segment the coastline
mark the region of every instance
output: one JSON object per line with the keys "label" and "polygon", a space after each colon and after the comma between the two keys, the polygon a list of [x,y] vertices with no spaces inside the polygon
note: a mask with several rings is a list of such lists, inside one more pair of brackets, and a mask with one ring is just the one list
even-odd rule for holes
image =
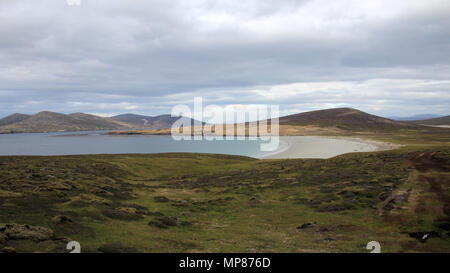
{"label": "coastline", "polygon": [[259,159],[285,159],[306,158],[325,159],[348,153],[359,152],[371,152],[395,149],[401,146],[395,144],[383,142],[352,137],[324,136],[280,136],[280,142],[286,143],[286,147],[274,152],[260,156]]}

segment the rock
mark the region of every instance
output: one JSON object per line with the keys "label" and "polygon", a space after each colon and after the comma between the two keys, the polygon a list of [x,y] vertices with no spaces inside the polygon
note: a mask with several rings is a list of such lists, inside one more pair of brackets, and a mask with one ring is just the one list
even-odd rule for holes
{"label": "rock", "polygon": [[179,220],[175,217],[160,216],[158,217],[157,217],[153,220],[149,222],[149,225],[154,226],[160,228],[168,228],[171,226],[177,226],[177,221]]}
{"label": "rock", "polygon": [[187,221],[181,221],[180,224],[180,226],[190,226],[193,224],[191,222]]}
{"label": "rock", "polygon": [[440,229],[447,231],[450,231],[450,217],[442,219],[436,219],[434,225]]}
{"label": "rock", "polygon": [[329,232],[330,230],[330,229],[326,227],[322,227],[317,230],[320,232]]}
{"label": "rock", "polygon": [[176,206],[179,207],[183,206],[187,206],[189,205],[187,200],[183,200],[179,201],[172,203],[172,206]]}
{"label": "rock", "polygon": [[168,217],[165,216],[161,217],[155,218],[159,221],[163,223],[168,226],[176,226],[177,224],[177,220],[179,220],[175,217]]}
{"label": "rock", "polygon": [[380,193],[378,197],[379,199],[379,200],[383,201],[385,200],[390,196],[390,192],[383,192],[381,193]]}
{"label": "rock", "polygon": [[305,223],[300,226],[297,227],[297,231],[298,230],[304,229],[316,226],[317,223],[315,222],[313,223]]}
{"label": "rock", "polygon": [[254,205],[262,203],[261,201],[254,197],[252,197],[251,199],[250,197],[249,203],[250,205]]}
{"label": "rock", "polygon": [[25,225],[15,224],[0,224],[0,233],[6,236],[8,240],[23,240],[44,241],[49,240],[53,238],[54,236],[53,230],[44,227],[36,226]]}
{"label": "rock", "polygon": [[11,247],[5,247],[1,250],[5,253],[15,253],[17,252],[15,248]]}
{"label": "rock", "polygon": [[167,197],[163,196],[155,196],[154,199],[156,202],[169,202],[169,199]]}
{"label": "rock", "polygon": [[154,212],[148,212],[147,215],[152,216],[164,216],[164,214],[160,212],[156,212],[158,211]]}
{"label": "rock", "polygon": [[396,194],[386,199],[386,200],[382,208],[383,210],[388,211],[389,211],[398,207],[397,205],[400,203],[408,201],[410,192],[408,189],[407,191],[403,191]]}
{"label": "rock", "polygon": [[7,240],[7,239],[6,235],[0,233],[0,244],[4,244]]}
{"label": "rock", "polygon": [[143,215],[139,213],[136,212],[138,211],[134,208],[120,207],[121,208],[111,209],[106,209],[102,211],[103,214],[108,217],[113,219],[126,220],[138,220],[143,218]]}
{"label": "rock", "polygon": [[155,221],[153,220],[149,222],[148,225],[163,229],[167,229],[168,227],[168,226],[158,221]]}
{"label": "rock", "polygon": [[136,248],[115,243],[111,243],[109,244],[105,244],[98,248],[99,251],[103,253],[138,253],[138,251]]}
{"label": "rock", "polygon": [[355,192],[345,190],[339,193],[339,195],[341,195],[345,198],[350,199],[356,197],[354,196],[358,194],[359,193]]}
{"label": "rock", "polygon": [[421,242],[424,243],[430,238],[433,237],[439,237],[439,235],[438,233],[434,231],[429,231],[431,232],[410,232],[409,235],[410,237],[415,238]]}
{"label": "rock", "polygon": [[138,211],[145,211],[145,213],[148,209],[146,207],[133,203],[129,203],[131,204],[126,204],[126,207],[133,208],[134,208]]}
{"label": "rock", "polygon": [[319,212],[335,212],[349,210],[353,208],[353,203],[350,201],[339,204],[334,204],[326,205],[318,209]]}
{"label": "rock", "polygon": [[71,218],[67,216],[63,215],[57,215],[52,218],[52,222],[57,223],[63,224],[64,223],[71,223],[73,222]]}
{"label": "rock", "polygon": [[388,211],[392,210],[395,206],[395,200],[394,198],[390,198],[390,199],[386,201],[387,202],[383,205],[382,209],[386,211]]}

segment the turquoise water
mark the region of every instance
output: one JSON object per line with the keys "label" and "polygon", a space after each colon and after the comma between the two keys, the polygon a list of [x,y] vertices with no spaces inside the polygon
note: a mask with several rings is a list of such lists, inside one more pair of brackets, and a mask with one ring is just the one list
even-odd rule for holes
{"label": "turquoise water", "polygon": [[[209,153],[240,155],[254,157],[260,157],[268,153],[260,151],[260,144],[265,142],[258,140],[249,140],[248,138],[244,140],[219,140],[209,141],[205,140],[195,141],[182,140],[178,141],[173,140],[171,136],[165,136],[137,135],[133,136],[107,135],[101,131],[95,131],[91,132],[38,133],[26,134],[0,134],[0,155],[64,155],[87,154],[111,154],[134,153],[155,153],[178,152]],[[284,148],[281,143],[279,149]]]}

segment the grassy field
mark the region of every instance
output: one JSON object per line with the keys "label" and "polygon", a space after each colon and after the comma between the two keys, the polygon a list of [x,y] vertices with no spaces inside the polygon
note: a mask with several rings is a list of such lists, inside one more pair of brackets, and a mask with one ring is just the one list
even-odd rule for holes
{"label": "grassy field", "polygon": [[64,252],[67,241],[80,241],[83,252],[369,252],[364,248],[368,242],[374,240],[380,242],[382,252],[450,252],[450,146],[448,130],[432,130],[422,132],[405,132],[372,134],[353,132],[351,135],[403,144],[402,148],[390,151],[348,154],[325,160],[260,160],[236,156],[197,154],[105,155],[43,157],[0,157],[0,250],[24,252]]}

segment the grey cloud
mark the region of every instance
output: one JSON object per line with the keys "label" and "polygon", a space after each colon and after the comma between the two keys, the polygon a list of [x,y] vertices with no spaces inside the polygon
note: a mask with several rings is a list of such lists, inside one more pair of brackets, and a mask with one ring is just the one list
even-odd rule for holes
{"label": "grey cloud", "polygon": [[[322,1],[167,1],[82,0],[81,7],[68,7],[64,1],[48,0],[44,1],[19,0],[0,2],[0,116],[19,111],[38,111],[46,109],[55,111],[122,112],[132,105],[142,105],[136,110],[150,114],[160,114],[170,109],[171,103],[181,99],[167,100],[172,97],[191,99],[195,93],[206,97],[215,96],[218,103],[225,104],[269,102],[256,96],[249,90],[259,88],[263,91],[272,86],[301,82],[328,82],[332,81],[353,82],[384,78],[391,79],[409,79],[446,80],[450,74],[450,8],[446,1],[397,1],[404,6],[394,9],[387,1],[373,9],[344,1],[335,3],[328,11]],[[413,87],[430,96],[417,98],[403,95],[396,97],[379,89],[371,89],[369,96],[345,96],[347,90],[311,91],[307,96],[294,94],[284,100],[271,99],[287,109],[295,110],[299,103],[323,105],[351,105],[358,108],[364,106],[383,109],[383,105],[371,101],[389,101],[403,106],[424,103],[428,105],[448,103],[448,100],[438,100],[427,88]],[[393,114],[396,110],[386,104],[386,114]],[[448,84],[440,91],[448,94]],[[118,109],[110,109],[107,104]]]}

